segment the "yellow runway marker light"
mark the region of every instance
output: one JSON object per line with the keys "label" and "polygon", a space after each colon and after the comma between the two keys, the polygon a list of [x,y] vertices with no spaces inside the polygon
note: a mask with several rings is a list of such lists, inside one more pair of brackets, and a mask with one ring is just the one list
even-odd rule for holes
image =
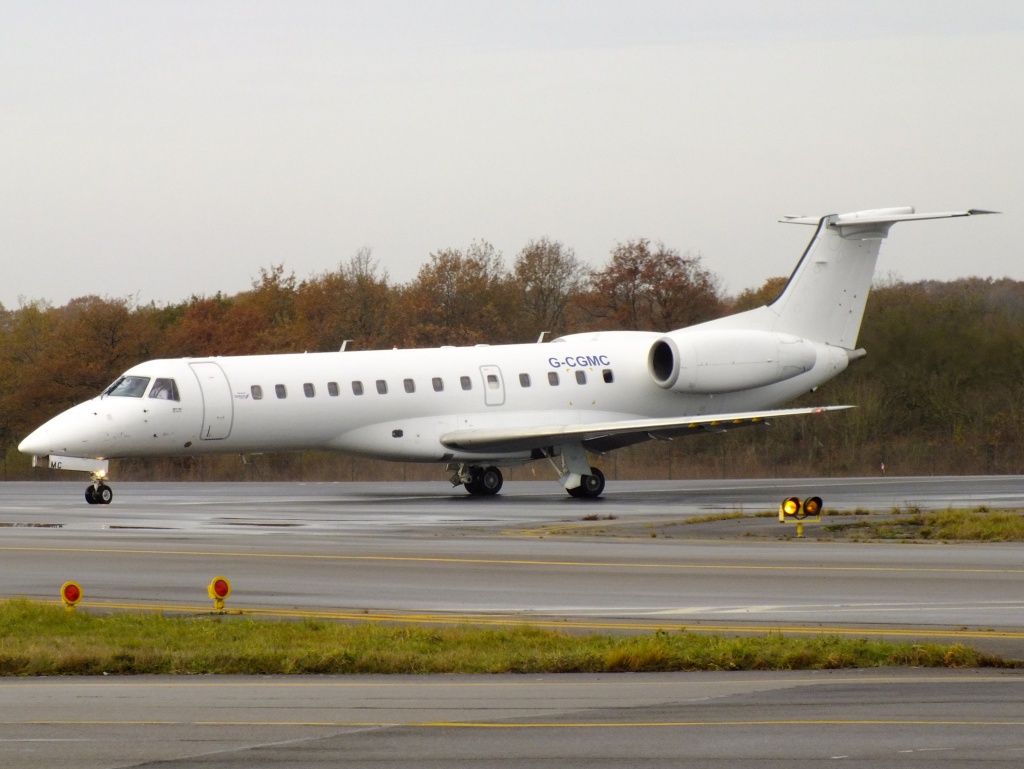
{"label": "yellow runway marker light", "polygon": [[790,497],[783,502],[780,508],[780,522],[783,522],[787,516],[796,516],[800,511],[802,506],[799,497]]}
{"label": "yellow runway marker light", "polygon": [[795,521],[797,525],[797,538],[803,538],[803,524],[805,520],[814,521],[820,521],[823,504],[822,499],[816,495],[802,502],[799,497],[794,496],[783,501],[779,509],[779,523]]}
{"label": "yellow runway marker light", "polygon": [[805,518],[820,518],[820,514],[822,506],[822,501],[820,497],[811,497],[804,502],[804,512]]}

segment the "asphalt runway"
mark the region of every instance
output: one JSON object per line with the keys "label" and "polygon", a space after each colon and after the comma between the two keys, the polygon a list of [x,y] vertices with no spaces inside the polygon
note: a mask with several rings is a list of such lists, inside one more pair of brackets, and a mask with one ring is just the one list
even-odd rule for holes
{"label": "asphalt runway", "polygon": [[859,767],[934,766],[969,767],[1020,766],[1024,759],[1024,676],[1017,672],[890,670],[564,676],[236,677],[6,680],[0,688],[0,765],[20,769],[139,767],[416,767],[677,767],[780,768],[823,764]]}
{"label": "asphalt runway", "polygon": [[[889,508],[894,503],[941,507],[953,501],[994,507],[1024,504],[1022,478],[999,478],[639,483],[611,485],[606,500],[574,501],[552,483],[509,484],[499,498],[472,498],[443,484],[117,484],[112,506],[86,506],[76,483],[4,483],[0,533],[0,595],[55,600],[65,579],[83,586],[86,606],[146,606],[187,610],[208,607],[205,588],[215,574],[229,577],[234,589],[228,608],[300,616],[366,616],[448,622],[455,616],[495,622],[521,621],[587,628],[667,627],[848,629],[860,633],[945,634],[962,640],[1008,638],[1019,647],[1024,638],[1024,548],[1017,544],[943,545],[852,544],[806,540],[749,541],[649,538],[642,527],[721,510],[771,510],[785,494],[819,492],[830,506]],[[631,524],[641,537],[560,535],[592,516],[615,519],[588,525]],[[776,532],[784,527],[768,517],[757,524]]]}
{"label": "asphalt runway", "polygon": [[[54,601],[64,580],[78,581],[93,609],[155,608],[192,613],[210,611],[205,585],[218,573],[230,578],[235,589],[227,608],[256,616],[318,617],[432,623],[459,621],[621,631],[658,628],[706,631],[834,633],[959,642],[1024,659],[1024,548],[1017,544],[859,544],[787,539],[625,537],[582,535],[579,527],[629,524],[634,532],[713,512],[774,510],[785,495],[819,493],[831,509],[970,506],[1024,507],[1024,478],[1001,477],[612,483],[601,501],[572,500],[554,483],[510,483],[498,498],[476,499],[444,484],[114,484],[115,500],[109,507],[85,505],[81,483],[8,483],[0,486],[0,597],[21,596]],[[677,765],[683,757],[697,766],[792,766],[794,761],[847,760],[863,766],[901,765],[908,757],[960,766],[1024,763],[1024,678],[1014,673],[902,671],[828,673],[377,679],[54,679],[0,681],[0,765],[14,767],[143,765],[164,759],[172,766],[345,765],[495,765],[508,766]],[[782,528],[769,518],[756,525]]]}

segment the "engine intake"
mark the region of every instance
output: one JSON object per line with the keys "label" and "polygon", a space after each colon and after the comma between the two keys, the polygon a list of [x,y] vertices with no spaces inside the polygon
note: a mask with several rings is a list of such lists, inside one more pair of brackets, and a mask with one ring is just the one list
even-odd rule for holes
{"label": "engine intake", "polygon": [[652,379],[662,388],[682,393],[713,394],[752,389],[787,380],[812,369],[817,359],[815,346],[803,338],[770,332],[743,330],[710,330],[663,337],[654,342],[649,352],[648,363]]}

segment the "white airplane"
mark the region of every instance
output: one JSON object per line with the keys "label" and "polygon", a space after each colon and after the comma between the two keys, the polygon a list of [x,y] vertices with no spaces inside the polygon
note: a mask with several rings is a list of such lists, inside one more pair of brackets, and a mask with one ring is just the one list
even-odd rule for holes
{"label": "white airplane", "polygon": [[571,334],[547,343],[421,349],[152,360],[132,367],[98,396],[54,417],[20,442],[19,451],[32,455],[34,466],[91,472],[93,479],[84,496],[90,504],[109,504],[114,494],[105,482],[111,458],[328,450],[399,461],[444,463],[471,495],[496,495],[504,480],[499,468],[547,458],[555,467],[564,488],[574,497],[595,498],[605,490],[604,474],[590,465],[585,452],[600,453],[649,440],[726,430],[785,416],[813,414],[850,407],[776,408],[833,378],[866,353],[855,346],[881,242],[895,222],[992,213],[979,210],[919,214],[906,206],[813,218],[787,217],[782,221],[816,225],[816,232],[780,296],[770,305],[667,333],[623,331]]}

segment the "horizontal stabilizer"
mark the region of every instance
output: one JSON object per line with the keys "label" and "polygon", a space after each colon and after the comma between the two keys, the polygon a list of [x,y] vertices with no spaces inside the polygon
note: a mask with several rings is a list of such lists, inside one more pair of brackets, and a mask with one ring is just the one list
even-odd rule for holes
{"label": "horizontal stabilizer", "polygon": [[[890,224],[901,221],[924,220],[930,219],[951,218],[999,213],[999,212],[980,209],[970,209],[966,211],[950,212],[916,213],[913,207],[879,209],[843,214],[832,215],[824,218],[828,219],[830,226],[839,227],[851,225]],[[821,222],[823,217],[794,216],[785,216],[779,221],[785,223],[803,224],[816,226]]]}
{"label": "horizontal stabilizer", "polygon": [[832,406],[797,408],[766,411],[656,419],[642,419],[584,424],[462,429],[441,435],[441,443],[449,448],[467,451],[501,453],[536,449],[579,441],[584,442],[622,435],[642,435],[648,438],[670,437],[700,430],[715,432],[758,423],[778,417],[815,414],[851,408],[853,406]]}

